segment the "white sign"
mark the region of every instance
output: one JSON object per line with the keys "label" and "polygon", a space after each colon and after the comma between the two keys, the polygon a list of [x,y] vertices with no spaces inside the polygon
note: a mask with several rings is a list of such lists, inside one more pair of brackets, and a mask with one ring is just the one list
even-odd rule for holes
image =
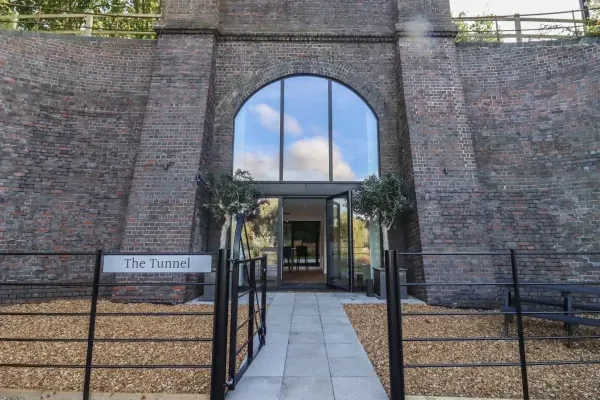
{"label": "white sign", "polygon": [[212,259],[212,255],[103,255],[103,271],[106,273],[198,273],[211,272]]}

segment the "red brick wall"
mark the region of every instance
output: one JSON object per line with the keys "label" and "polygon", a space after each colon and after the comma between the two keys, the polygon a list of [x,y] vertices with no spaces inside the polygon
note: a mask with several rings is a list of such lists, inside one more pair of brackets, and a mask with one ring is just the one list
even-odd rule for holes
{"label": "red brick wall", "polygon": [[[63,36],[6,32],[0,33],[0,250],[87,251],[98,249],[118,250],[121,244],[124,221],[146,103],[155,43],[150,41],[79,38]],[[80,258],[68,262],[55,259],[25,261],[18,267],[13,262],[11,269],[0,263],[0,280],[56,280],[90,277],[93,264]],[[67,289],[63,294],[72,295],[77,293]]]}

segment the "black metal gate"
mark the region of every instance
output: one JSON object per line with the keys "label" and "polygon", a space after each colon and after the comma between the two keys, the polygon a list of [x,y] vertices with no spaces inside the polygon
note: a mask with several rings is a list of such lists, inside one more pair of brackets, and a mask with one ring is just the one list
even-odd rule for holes
{"label": "black metal gate", "polygon": [[[211,371],[211,400],[223,400],[228,390],[233,389],[258,352],[265,345],[266,325],[266,255],[260,258],[245,260],[232,260],[227,257],[230,253],[228,249],[221,249],[218,254],[218,263],[215,283],[187,282],[135,282],[138,286],[157,287],[182,286],[188,287],[215,286],[214,310],[210,312],[97,312],[99,292],[117,284],[101,281],[102,267],[102,251],[92,252],[0,252],[0,262],[9,257],[65,257],[80,256],[94,258],[93,281],[37,282],[15,281],[0,281],[0,288],[19,289],[25,287],[33,290],[51,287],[65,287],[91,290],[90,312],[27,312],[3,311],[0,307],[0,316],[17,316],[21,315],[50,317],[57,316],[83,316],[89,318],[87,338],[42,338],[20,337],[0,338],[0,342],[87,342],[85,364],[65,364],[13,363],[0,361],[0,367],[15,368],[61,368],[85,370],[82,396],[83,400],[89,400],[91,375],[92,369],[203,369]],[[210,363],[202,364],[171,365],[157,364],[93,364],[94,343],[145,342],[149,343],[164,342],[212,342],[212,359]],[[213,337],[190,338],[95,338],[95,330],[97,318],[106,316],[130,317],[135,316],[205,316],[213,318]],[[249,306],[247,320],[238,326],[238,299],[247,295]],[[237,347],[237,333],[245,326],[247,330],[247,339],[241,347]],[[249,287],[240,293],[238,286],[241,267]],[[247,355],[238,370],[236,367],[236,357],[240,355],[247,348]],[[195,255],[212,253],[170,253],[174,255]],[[257,285],[256,272],[257,263],[259,267],[259,282]],[[259,344],[255,350],[254,341],[256,335]],[[132,254],[130,253],[109,253],[113,254]]]}

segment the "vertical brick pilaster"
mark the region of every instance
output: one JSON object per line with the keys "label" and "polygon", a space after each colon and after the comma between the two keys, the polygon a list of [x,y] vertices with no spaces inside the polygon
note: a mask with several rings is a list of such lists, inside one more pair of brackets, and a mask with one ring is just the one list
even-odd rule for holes
{"label": "vertical brick pilaster", "polygon": [[[168,252],[202,250],[192,235],[200,235],[200,230],[193,228],[201,225],[196,217],[197,203],[201,201],[195,177],[201,167],[206,162],[207,144],[211,140],[213,115],[212,94],[214,67],[213,58],[215,39],[213,35],[164,35],[159,38],[150,91],[131,193],[129,202],[122,250]],[[114,297],[127,299],[174,302],[184,301],[185,288],[163,288],[159,290],[136,287],[135,280],[165,280],[164,274],[145,274],[132,276],[121,276],[117,279],[127,285],[115,289]],[[182,282],[186,280],[186,276],[172,275],[173,282]]]}
{"label": "vertical brick pilaster", "polygon": [[219,24],[219,0],[164,0],[162,7],[162,18],[158,26],[163,28],[184,29],[216,29]]}
{"label": "vertical brick pilaster", "polygon": [[[403,87],[407,125],[410,138],[414,179],[417,197],[421,245],[422,251],[489,251],[484,208],[481,200],[482,190],[477,175],[472,139],[468,123],[462,85],[458,69],[454,42],[451,37],[400,37],[397,42],[400,61],[400,81]],[[423,257],[423,271],[426,282],[467,281],[494,281],[494,273],[490,256],[440,257]],[[460,306],[483,305],[495,297],[494,288],[460,287],[432,287],[427,290],[427,300],[432,303],[456,304]]]}

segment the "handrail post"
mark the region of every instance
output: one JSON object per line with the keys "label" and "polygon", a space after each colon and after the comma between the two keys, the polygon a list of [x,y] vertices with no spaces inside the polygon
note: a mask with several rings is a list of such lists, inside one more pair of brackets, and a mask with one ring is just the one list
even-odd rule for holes
{"label": "handrail post", "polygon": [[398,269],[395,251],[385,250],[385,267],[386,281],[387,303],[388,337],[389,358],[390,380],[390,400],[404,400],[405,398],[402,331],[402,315],[398,284]]}
{"label": "handrail post", "polygon": [[529,400],[529,394],[528,381],[526,357],[525,348],[523,327],[522,312],[520,293],[518,272],[516,250],[511,248],[510,252],[511,256],[511,263],[515,296],[515,303],[519,349],[521,373],[522,382],[523,398],[525,400]]}
{"label": "handrail post", "polygon": [[500,33],[498,22],[498,20],[497,16],[494,16],[496,32],[497,42],[501,42]]}
{"label": "handrail post", "polygon": [[[86,16],[85,29],[83,36],[92,36],[92,34],[94,15],[92,14],[87,14]],[[91,13],[93,11],[89,10],[85,12]]]}
{"label": "handrail post", "polygon": [[578,38],[579,37],[579,33],[577,25],[576,15],[575,14],[575,10],[572,10],[572,15],[574,26],[575,34]]}
{"label": "handrail post", "polygon": [[228,249],[220,249],[216,274],[215,303],[213,321],[213,343],[212,356],[211,379],[211,389],[210,400],[224,400],[225,396],[227,351],[228,298],[229,286],[229,274]]}
{"label": "handrail post", "polygon": [[255,261],[253,258],[250,262],[249,270],[248,284],[251,290],[249,294],[248,309],[248,315],[249,319],[248,326],[248,341],[247,356],[248,364],[252,363],[254,356],[254,325],[256,320],[255,299],[256,292],[255,265]]}
{"label": "handrail post", "polygon": [[267,296],[267,255],[263,254],[261,261],[261,281],[262,285],[261,290],[261,309],[260,314],[261,318],[262,332],[261,344],[265,344],[266,340],[265,338],[267,330],[266,325]]}
{"label": "handrail post", "polygon": [[515,13],[514,16],[515,31],[517,43],[522,43],[523,40],[522,35],[521,17],[519,13]]}
{"label": "handrail post", "polygon": [[102,250],[98,250],[96,253],[92,289],[92,293],[89,322],[88,333],[86,358],[83,391],[83,400],[89,400],[90,396],[90,386],[93,357],[93,352],[97,306],[99,288],[99,284],[102,256]]}
{"label": "handrail post", "polygon": [[233,265],[231,275],[231,319],[230,323],[229,366],[229,373],[228,384],[230,389],[234,389],[236,384],[235,379],[237,363],[236,361],[238,321],[239,283],[239,260],[235,259],[232,261]]}
{"label": "handrail post", "polygon": [[17,30],[18,28],[19,18],[19,14],[17,10],[16,9],[12,11],[11,26],[12,30]]}

